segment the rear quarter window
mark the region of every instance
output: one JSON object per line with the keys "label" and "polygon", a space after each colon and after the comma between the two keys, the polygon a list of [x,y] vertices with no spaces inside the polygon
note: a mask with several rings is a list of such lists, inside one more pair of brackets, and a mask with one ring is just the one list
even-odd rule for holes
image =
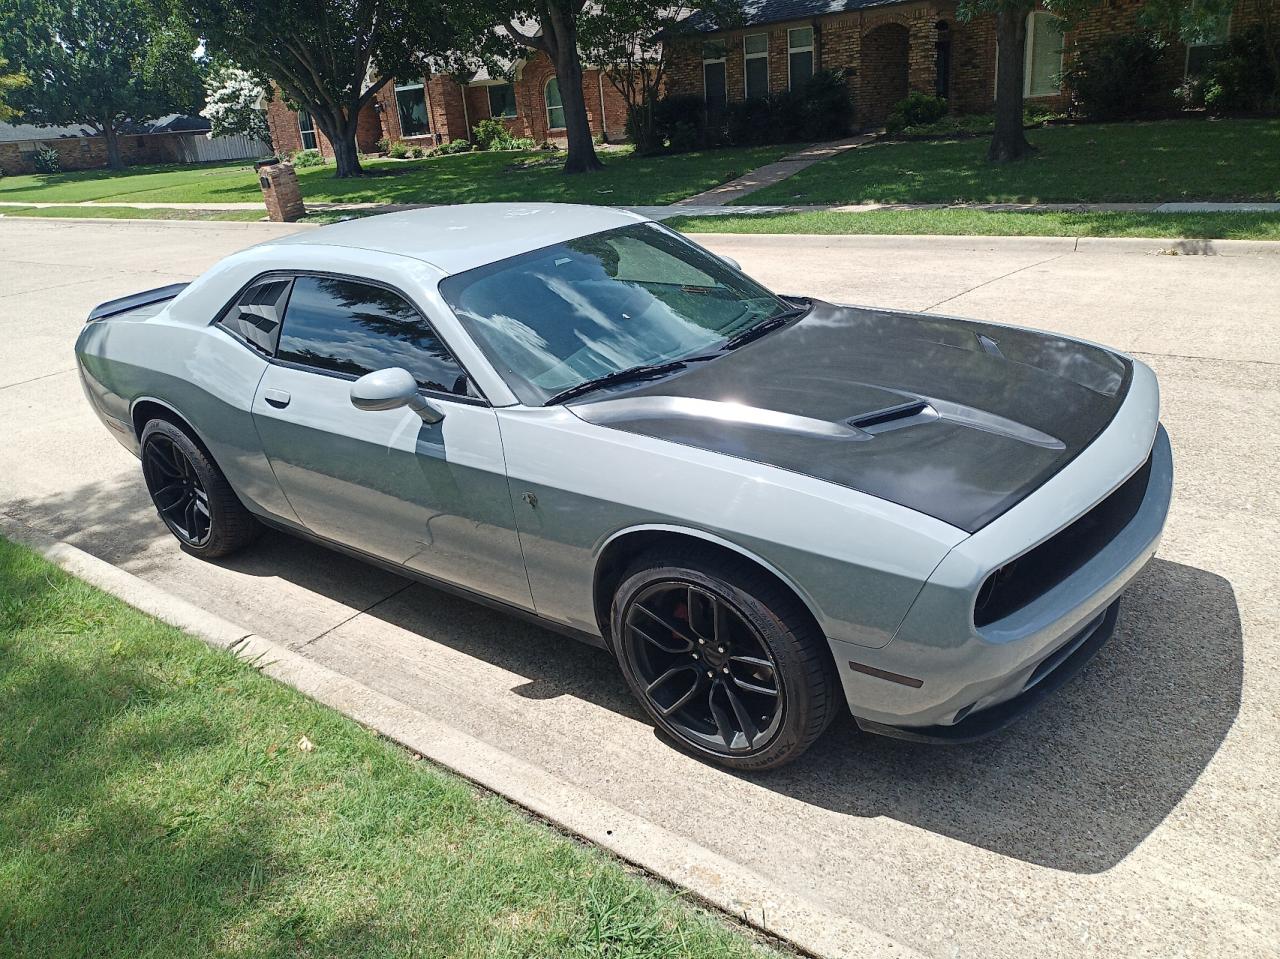
{"label": "rear quarter window", "polygon": [[275,352],[280,333],[282,316],[292,280],[288,278],[277,277],[253,284],[220,316],[217,322],[235,335],[269,356]]}

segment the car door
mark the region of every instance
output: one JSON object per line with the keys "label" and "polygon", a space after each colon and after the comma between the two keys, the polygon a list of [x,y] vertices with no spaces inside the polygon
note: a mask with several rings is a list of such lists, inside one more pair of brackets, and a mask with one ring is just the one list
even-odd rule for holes
{"label": "car door", "polygon": [[[496,416],[422,314],[400,293],[380,284],[343,277],[307,274],[294,277],[272,362],[260,382],[253,403],[253,417],[276,478],[300,520],[312,533],[416,571],[529,610],[533,606],[517,535]],[[431,425],[407,408],[379,411],[357,410],[350,401],[350,384],[365,373],[400,366],[414,375],[423,394],[444,418]]]}

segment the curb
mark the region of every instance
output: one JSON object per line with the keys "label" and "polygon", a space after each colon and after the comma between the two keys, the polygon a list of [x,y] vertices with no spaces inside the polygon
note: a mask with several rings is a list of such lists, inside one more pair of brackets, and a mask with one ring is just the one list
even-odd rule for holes
{"label": "curb", "polygon": [[923,954],[805,898],[778,888],[774,881],[596,797],[546,771],[461,732],[268,639],[247,631],[83,550],[5,516],[0,516],[0,533],[35,550],[59,567],[142,611],[194,635],[213,647],[228,650],[260,671],[453,772],[671,884],[689,891],[693,897],[808,955],[840,959],[871,956],[924,959]]}
{"label": "curb", "polygon": [[684,235],[692,237],[740,238],[744,240],[758,239],[773,242],[780,240],[824,241],[830,244],[852,247],[876,247],[890,241],[954,249],[976,249],[1002,246],[1050,252],[1107,255],[1131,254],[1185,256],[1221,256],[1280,255],[1280,241],[1165,238],[1019,236],[916,234],[777,234],[722,232],[689,232]]}

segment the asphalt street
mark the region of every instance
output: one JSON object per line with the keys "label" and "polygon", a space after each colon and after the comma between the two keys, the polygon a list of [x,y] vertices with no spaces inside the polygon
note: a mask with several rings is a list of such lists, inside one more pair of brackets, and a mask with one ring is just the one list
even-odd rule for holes
{"label": "asphalt street", "polygon": [[766,876],[815,903],[933,957],[1280,956],[1280,791],[1280,440],[1280,256],[1164,256],[1158,244],[1075,244],[1074,240],[724,236],[698,238],[779,291],[1018,323],[1078,335],[1135,353],[1158,372],[1177,469],[1173,509],[1159,555],[1130,589],[1116,636],[1083,673],[1022,722],[980,744],[939,748],[868,737],[843,720],[799,763],[772,775],[739,777],[689,759],[666,745],[643,719],[607,654],[283,535],[271,534],[242,556],[210,564],[181,553],[148,504],[137,465],[90,413],[74,371],[72,343],[90,307],[111,297],[190,278],[225,254],[293,228],[254,224],[35,221],[0,219],[0,514],[59,537],[419,710]]}

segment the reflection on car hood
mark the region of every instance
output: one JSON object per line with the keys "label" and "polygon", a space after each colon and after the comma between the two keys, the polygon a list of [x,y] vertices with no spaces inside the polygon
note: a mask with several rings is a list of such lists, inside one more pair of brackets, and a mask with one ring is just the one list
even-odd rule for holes
{"label": "reflection on car hood", "polygon": [[1111,351],[1057,336],[942,317],[815,303],[803,320],[737,350],[662,381],[571,403],[569,409],[588,422],[773,465],[849,487],[922,512],[968,531],[976,531],[1036,489],[1086,447],[1110,423],[1128,387],[1132,364]]}

